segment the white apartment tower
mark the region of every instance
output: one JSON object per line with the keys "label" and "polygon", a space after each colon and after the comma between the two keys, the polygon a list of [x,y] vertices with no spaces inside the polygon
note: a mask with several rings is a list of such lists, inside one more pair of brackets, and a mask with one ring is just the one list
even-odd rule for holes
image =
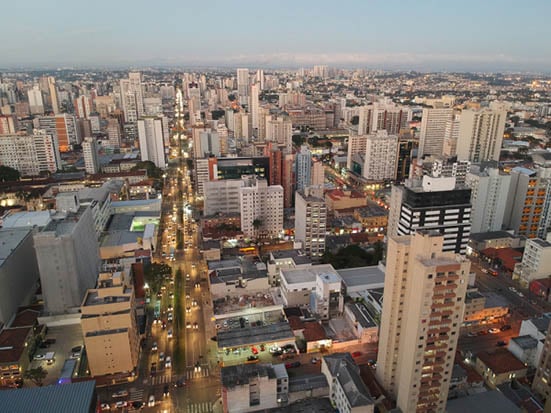
{"label": "white apartment tower", "polygon": [[471,233],[498,231],[502,229],[507,201],[511,176],[508,174],[501,173],[497,167],[490,167],[484,168],[479,165],[473,165],[466,176],[466,186],[471,189],[471,202],[472,206],[471,217]]}
{"label": "white apartment tower", "polygon": [[385,298],[383,304],[376,374],[382,386],[397,399],[397,406],[404,412],[445,412],[447,398],[459,332],[464,312],[464,302],[470,266],[470,262],[460,255],[442,251],[444,238],[436,231],[418,231],[410,236],[389,237],[386,262],[385,281]]}
{"label": "white apartment tower", "polygon": [[295,240],[302,242],[302,248],[306,254],[316,260],[321,258],[325,251],[326,224],[327,216],[327,207],[325,201],[322,197],[315,196],[310,192],[310,188],[307,188],[303,191],[295,193]]}
{"label": "white apartment tower", "polygon": [[120,88],[122,107],[125,117],[125,121],[129,123],[137,122],[138,118],[144,116],[145,112],[143,98],[143,93],[141,79],[141,72],[129,72],[129,79],[121,79],[120,84]]}
{"label": "white apartment tower", "polygon": [[242,106],[248,104],[248,98],[250,93],[249,74],[249,70],[245,68],[237,68],[237,89],[239,102]]}
{"label": "white apartment tower", "polygon": [[257,131],[259,127],[259,91],[260,87],[258,83],[253,83],[250,88],[250,94],[249,111],[251,114],[251,118],[253,133],[256,137]]}
{"label": "white apartment tower", "polygon": [[422,114],[421,128],[419,140],[418,157],[419,158],[426,154],[436,156],[442,155],[444,146],[444,140],[447,123],[453,119],[453,109],[445,108],[432,109],[424,108]]}
{"label": "white apartment tower", "polygon": [[27,92],[29,102],[29,106],[31,114],[37,114],[44,115],[44,105],[41,91],[39,86],[35,85],[34,87]]}
{"label": "white apartment tower", "polygon": [[146,117],[145,118],[138,120],[138,133],[141,157],[142,161],[152,161],[158,168],[166,168],[166,160],[164,146],[164,141],[163,122],[161,117]]}
{"label": "white apartment tower", "polygon": [[396,176],[396,166],[398,158],[398,150],[399,138],[395,135],[389,135],[384,129],[374,134],[371,134],[366,137],[366,144],[364,156],[364,163],[362,169],[362,176],[371,181],[394,180]]}
{"label": "white apartment tower", "polygon": [[82,145],[83,153],[85,168],[87,174],[94,174],[98,173],[100,169],[100,165],[98,153],[98,144],[96,140],[92,137],[88,137],[84,139]]}
{"label": "white apartment tower", "polygon": [[307,145],[302,145],[299,152],[295,155],[295,166],[296,188],[297,191],[301,191],[311,184],[312,155]]}
{"label": "white apartment tower", "polygon": [[260,236],[275,237],[279,237],[283,228],[283,187],[279,185],[268,186],[267,181],[263,179],[258,179],[252,178],[244,183],[239,192],[240,198],[241,230],[246,237],[256,238]]}
{"label": "white apartment tower", "polygon": [[0,135],[0,164],[10,167],[19,171],[22,176],[37,176],[42,172],[48,171],[54,173],[61,168],[61,162],[59,149],[56,138],[42,130],[35,130],[32,135],[22,135],[18,134]]}
{"label": "white apartment tower", "polygon": [[265,140],[270,141],[276,143],[281,146],[285,146],[285,153],[291,153],[292,145],[292,122],[289,118],[285,117],[278,117],[277,119],[273,119],[267,120],[266,125],[266,136]]}
{"label": "white apartment tower", "polygon": [[459,124],[459,131],[457,145],[457,155],[459,160],[468,160],[474,163],[491,160],[498,161],[500,154],[505,126],[506,116],[506,112],[488,109],[480,110],[464,110],[461,114]]}
{"label": "white apartment tower", "polygon": [[59,114],[60,110],[59,105],[59,101],[58,96],[57,89],[55,85],[55,78],[51,76],[47,78],[48,82],[48,87],[50,98],[52,110],[55,115]]}

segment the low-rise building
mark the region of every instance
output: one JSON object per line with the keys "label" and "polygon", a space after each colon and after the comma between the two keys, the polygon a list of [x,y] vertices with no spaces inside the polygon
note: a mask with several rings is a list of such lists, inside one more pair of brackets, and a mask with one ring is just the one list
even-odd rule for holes
{"label": "low-rise building", "polygon": [[361,224],[364,231],[369,232],[377,233],[378,232],[386,232],[388,221],[388,211],[376,204],[369,202],[365,207],[355,208],[353,215],[356,220]]}
{"label": "low-rise building", "polygon": [[351,326],[354,333],[361,343],[374,343],[378,342],[378,330],[379,326],[374,317],[366,306],[360,302],[355,302],[346,304],[344,314],[346,319]]}
{"label": "low-rise building", "polygon": [[334,189],[325,193],[325,200],[327,207],[331,210],[335,210],[349,208],[354,208],[365,207],[367,204],[367,200],[366,196],[357,191],[353,190],[348,190]]}
{"label": "low-rise building", "polygon": [[[0,387],[12,387],[22,383],[23,379],[23,375],[30,363],[30,352],[33,347],[31,344],[34,342],[34,334],[32,325],[27,327],[9,328],[3,329],[0,333]],[[3,410],[6,406],[2,405]]]}
{"label": "low-rise building", "polygon": [[258,292],[264,294],[269,288],[269,279],[267,273],[266,265],[256,256],[246,256],[235,259],[232,259],[208,262],[208,270],[210,289],[211,294],[214,299],[228,296],[253,295]]}
{"label": "low-rise building", "polygon": [[223,410],[225,413],[236,412],[255,412],[261,410],[279,407],[286,404],[288,399],[289,379],[284,365],[258,364],[244,364],[233,366],[223,367],[221,370],[221,379]]}
{"label": "low-rise building", "polygon": [[375,404],[366,386],[361,379],[359,368],[354,361],[349,353],[334,353],[323,357],[321,371],[326,377],[330,389],[329,393],[331,401],[339,412],[348,413],[373,413]]}
{"label": "low-rise building", "polygon": [[490,388],[494,389],[501,384],[509,382],[514,379],[520,379],[526,376],[527,370],[526,366],[510,352],[506,349],[498,349],[492,352],[484,351],[478,353],[475,367],[476,371],[484,377],[486,383]]}
{"label": "low-rise building", "polygon": [[267,265],[268,274],[270,285],[275,286],[280,285],[280,273],[281,269],[302,268],[312,266],[312,260],[301,250],[293,249],[291,250],[287,250],[271,251]]}
{"label": "low-rise building", "polygon": [[515,266],[513,274],[513,279],[518,279],[523,286],[527,287],[531,281],[538,279],[547,278],[551,276],[551,243],[545,240],[536,238],[527,240],[521,262]]}
{"label": "low-rise building", "polygon": [[479,252],[488,248],[519,248],[523,246],[524,242],[522,238],[514,235],[506,231],[491,231],[493,232],[475,233],[471,234],[468,246],[468,252],[472,254],[472,251]]}
{"label": "low-rise building", "polygon": [[537,363],[536,357],[538,345],[538,340],[528,335],[511,338],[508,345],[508,350],[516,357],[526,365],[530,367],[536,367]]}
{"label": "low-rise building", "polygon": [[467,292],[465,299],[465,307],[463,325],[466,326],[472,326],[489,323],[494,323],[502,320],[509,315],[508,301],[502,297],[494,293],[480,293],[477,289],[472,289]]}

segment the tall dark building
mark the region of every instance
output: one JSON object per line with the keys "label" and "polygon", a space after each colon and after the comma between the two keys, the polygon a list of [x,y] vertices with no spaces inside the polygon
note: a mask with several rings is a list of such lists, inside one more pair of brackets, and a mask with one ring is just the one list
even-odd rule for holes
{"label": "tall dark building", "polygon": [[423,180],[413,184],[408,182],[404,185],[395,185],[392,189],[391,202],[387,232],[389,236],[402,235],[408,235],[419,229],[434,230],[438,231],[444,236],[443,251],[451,251],[461,254],[465,254],[471,226],[471,207],[470,198],[471,190],[463,186],[456,186],[454,177],[441,177],[423,176]]}

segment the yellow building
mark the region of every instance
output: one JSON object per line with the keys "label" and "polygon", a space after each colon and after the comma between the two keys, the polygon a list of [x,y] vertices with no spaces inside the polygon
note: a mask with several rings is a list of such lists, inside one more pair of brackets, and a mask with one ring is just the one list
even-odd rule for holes
{"label": "yellow building", "polygon": [[88,290],[84,298],[81,308],[81,323],[91,376],[131,373],[137,365],[139,354],[139,332],[137,327],[134,290],[121,272],[100,274],[98,281],[99,288]]}

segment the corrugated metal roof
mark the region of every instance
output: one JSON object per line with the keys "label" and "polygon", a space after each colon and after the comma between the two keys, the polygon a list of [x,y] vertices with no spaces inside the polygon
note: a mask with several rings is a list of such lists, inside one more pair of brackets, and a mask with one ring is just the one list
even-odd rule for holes
{"label": "corrugated metal roof", "polygon": [[95,380],[83,382],[61,385],[10,390],[0,392],[0,411],[8,413],[26,413],[30,412],[51,413],[88,413],[93,410],[93,403],[96,403],[95,396]]}

